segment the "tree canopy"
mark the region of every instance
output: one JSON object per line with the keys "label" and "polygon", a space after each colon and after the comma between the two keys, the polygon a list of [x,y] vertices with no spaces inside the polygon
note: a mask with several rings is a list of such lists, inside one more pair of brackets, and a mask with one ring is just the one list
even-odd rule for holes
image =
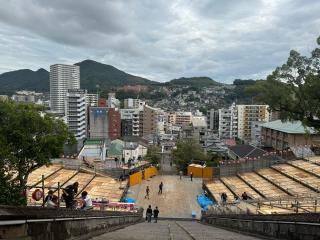
{"label": "tree canopy", "polygon": [[40,108],[31,104],[18,104],[11,102],[0,102],[0,187],[3,195],[0,199],[0,204],[17,204],[26,203],[22,194],[26,189],[27,180],[29,175],[33,170],[49,163],[49,158],[58,157],[63,151],[63,147],[65,143],[74,143],[74,137],[68,130],[66,125],[61,121],[53,118],[48,115],[43,115]]}
{"label": "tree canopy", "polygon": [[201,161],[206,163],[206,166],[217,166],[219,158],[218,154],[212,153],[205,153],[199,144],[191,140],[182,140],[178,142],[177,143],[176,148],[172,152],[173,159],[178,169],[186,173],[188,165],[192,163],[192,161]]}
{"label": "tree canopy", "polygon": [[[318,130],[320,130],[320,48],[315,48],[309,57],[302,55],[296,51],[291,50],[287,62],[280,67],[277,67],[271,75],[269,75],[265,81],[258,81],[255,86],[248,89],[248,91],[258,92],[257,99],[262,101],[269,105],[271,110],[278,111],[282,120],[300,120],[306,126],[313,127]],[[320,45],[320,36],[317,40],[318,45]]]}

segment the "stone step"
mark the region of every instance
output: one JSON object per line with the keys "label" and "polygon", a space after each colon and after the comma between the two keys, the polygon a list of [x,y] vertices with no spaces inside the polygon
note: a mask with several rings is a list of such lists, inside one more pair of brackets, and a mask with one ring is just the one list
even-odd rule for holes
{"label": "stone step", "polygon": [[157,224],[153,222],[149,223],[145,222],[129,226],[125,228],[112,232],[111,232],[92,238],[92,240],[101,240],[105,239],[112,240],[153,240],[157,239],[162,240],[162,239],[167,240],[218,240],[256,240],[261,239],[255,237],[249,236],[202,224],[198,222],[192,221],[177,221],[159,220]]}

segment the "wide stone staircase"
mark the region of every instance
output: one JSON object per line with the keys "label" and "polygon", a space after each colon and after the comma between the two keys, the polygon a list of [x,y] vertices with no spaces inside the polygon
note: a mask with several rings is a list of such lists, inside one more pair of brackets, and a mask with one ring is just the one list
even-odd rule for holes
{"label": "wide stone staircase", "polygon": [[172,240],[212,240],[218,239],[231,240],[247,240],[262,239],[234,232],[229,231],[211,226],[206,225],[193,221],[183,221],[165,220],[161,220],[157,223],[148,223],[146,222],[133,225],[127,227],[113,232],[111,232],[92,238],[92,240],[102,240],[106,239],[111,240],[138,240],[142,239],[149,240],[161,239]]}

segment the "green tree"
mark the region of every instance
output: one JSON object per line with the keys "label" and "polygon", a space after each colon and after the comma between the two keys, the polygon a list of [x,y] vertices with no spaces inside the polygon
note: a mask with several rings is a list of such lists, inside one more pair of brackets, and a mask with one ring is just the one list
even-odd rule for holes
{"label": "green tree", "polygon": [[152,146],[148,148],[146,156],[144,158],[151,163],[156,166],[158,166],[158,165],[160,161],[160,148],[157,146]]}
{"label": "green tree", "polygon": [[186,172],[187,170],[188,165],[194,160],[206,161],[208,160],[208,156],[204,153],[200,145],[195,142],[196,141],[190,140],[184,140],[177,142],[176,148],[172,152],[173,159],[179,171],[182,170],[180,171]]}
{"label": "green tree", "polygon": [[27,180],[30,173],[34,170],[49,163],[49,159],[53,157],[58,157],[63,151],[63,147],[65,143],[74,143],[74,137],[68,130],[66,125],[62,121],[54,119],[48,115],[40,115],[41,108],[31,104],[18,104],[11,102],[0,102],[0,180],[2,195],[0,199],[0,204],[19,204],[26,203],[25,199],[22,194],[26,189]]}
{"label": "green tree", "polygon": [[[296,51],[292,50],[286,63],[279,67],[277,67],[273,73],[267,77],[266,81],[258,81],[255,86],[248,89],[248,91],[258,92],[257,100],[261,100],[269,105],[271,110],[278,111],[282,120],[300,120],[306,126],[313,127],[318,130],[320,130],[320,54],[320,48],[315,48],[309,57],[303,56]],[[320,45],[320,36],[317,40],[318,45]]]}

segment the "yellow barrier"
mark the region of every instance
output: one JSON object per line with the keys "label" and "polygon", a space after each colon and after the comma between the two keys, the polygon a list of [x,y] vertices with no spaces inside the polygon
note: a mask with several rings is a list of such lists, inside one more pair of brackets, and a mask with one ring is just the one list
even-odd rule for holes
{"label": "yellow barrier", "polygon": [[188,167],[188,175],[190,176],[191,171],[193,173],[193,177],[206,178],[212,178],[213,176],[213,168],[211,167],[207,167],[203,168],[201,165],[191,164]]}
{"label": "yellow barrier", "polygon": [[140,184],[142,181],[142,174],[140,170],[139,172],[135,173],[131,175],[130,174],[129,182],[130,186],[137,185],[135,184]]}
{"label": "yellow barrier", "polygon": [[144,179],[146,180],[153,176],[157,175],[157,171],[156,167],[153,166],[153,167],[146,168],[144,172]]}

